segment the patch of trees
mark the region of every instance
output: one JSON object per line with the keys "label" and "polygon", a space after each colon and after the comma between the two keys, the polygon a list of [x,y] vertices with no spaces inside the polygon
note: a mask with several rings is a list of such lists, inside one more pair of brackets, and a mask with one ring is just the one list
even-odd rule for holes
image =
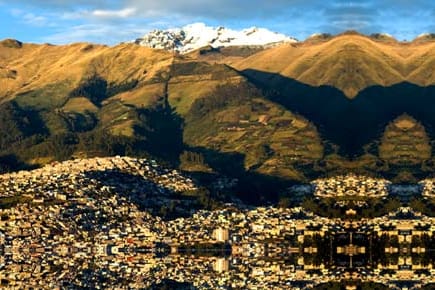
{"label": "patch of trees", "polygon": [[140,136],[143,140],[144,150],[145,150],[158,157],[169,161],[172,163],[178,163],[180,154],[183,150],[184,146],[183,141],[183,121],[179,115],[167,104],[162,104],[153,108],[145,109],[140,109],[137,111],[139,124],[134,127],[135,131],[135,135]]}
{"label": "patch of trees", "polygon": [[[16,156],[18,160],[29,160],[40,157],[50,157],[56,160],[67,160],[79,153],[80,156],[102,156],[125,155],[141,157],[153,155],[158,160],[164,160],[174,164],[178,164],[180,154],[183,150],[182,127],[182,120],[166,103],[150,109],[136,111],[136,115],[132,117],[136,123],[134,136],[126,136],[114,135],[110,130],[99,126],[95,114],[70,114],[47,112],[45,122],[49,122],[55,129],[61,124],[60,129],[50,134],[37,113],[21,109],[16,103],[6,103],[0,106],[0,133],[2,137],[0,141],[0,154],[11,154]],[[18,165],[10,161],[0,164],[0,170],[4,172],[17,170]]]}
{"label": "patch of trees", "polygon": [[183,63],[174,63],[171,67],[171,75],[173,76],[186,75],[203,74],[207,74],[212,73],[215,68],[211,65],[207,63],[203,62],[185,62]]}
{"label": "patch of trees", "polygon": [[143,149],[144,147],[143,141],[137,137],[130,137],[124,136],[114,135],[110,132],[106,130],[93,130],[95,131],[79,134],[79,142],[77,145],[77,151],[90,153],[94,152],[98,155],[114,156],[115,155],[142,156],[147,155],[146,151]]}
{"label": "patch of trees", "polygon": [[133,89],[138,85],[139,81],[135,79],[127,81],[117,84],[115,83],[111,83],[107,88],[106,94],[108,98],[112,96],[116,95],[120,93],[128,91]]}
{"label": "patch of trees", "polygon": [[[55,160],[61,161],[71,159],[77,152],[82,153],[86,156],[104,156],[125,155],[142,157],[147,155],[143,141],[138,138],[134,137],[118,136],[113,134],[106,130],[100,129],[83,133],[69,132],[64,132],[55,134],[41,139],[31,138],[24,141],[22,146],[8,149],[23,160],[27,160],[39,157],[51,157]],[[17,166],[9,166],[3,165],[4,171],[9,171],[16,170]],[[2,167],[0,159],[0,171]]]}
{"label": "patch of trees", "polygon": [[4,151],[10,149],[13,144],[20,143],[26,138],[32,135],[40,133],[41,134],[45,134],[46,130],[37,112],[30,110],[25,110],[21,108],[14,102],[8,102],[0,105],[0,151]]}
{"label": "patch of trees", "polygon": [[96,105],[99,106],[102,101],[107,98],[107,81],[103,78],[97,75],[94,75],[84,80],[77,88],[70,92],[69,97],[73,98],[74,97],[85,97],[87,98]]}
{"label": "patch of trees", "polygon": [[69,159],[72,155],[74,151],[74,146],[78,143],[78,139],[76,134],[72,133],[60,133],[62,134],[57,134],[50,137],[44,144],[43,148],[46,152],[42,155],[48,156],[52,155],[57,160],[63,161]]}
{"label": "patch of trees", "polygon": [[6,149],[10,144],[21,141],[25,136],[25,134],[22,129],[22,125],[20,121],[21,117],[19,112],[16,108],[16,105],[12,103],[7,103],[0,106],[0,133],[2,137],[0,139],[0,150]]}
{"label": "patch of trees", "polygon": [[69,131],[74,132],[84,132],[92,130],[97,126],[98,122],[98,120],[94,113],[88,112],[82,114],[76,113],[61,114],[67,126]]}
{"label": "patch of trees", "polygon": [[0,209],[9,209],[15,207],[19,204],[26,203],[30,202],[32,199],[27,197],[24,197],[20,195],[16,195],[18,196],[2,197],[0,199]]}
{"label": "patch of trees", "polygon": [[17,158],[17,156],[13,154],[7,154],[9,155],[4,155],[0,156],[0,174],[6,173],[8,172],[20,170],[25,169],[30,169],[30,167],[26,164]]}
{"label": "patch of trees", "polygon": [[81,82],[79,86],[69,93],[69,97],[85,97],[92,101],[97,107],[104,100],[120,93],[134,89],[138,85],[139,81],[135,79],[126,81],[119,83],[113,83],[108,84],[106,80],[100,76],[94,75]]}
{"label": "patch of trees", "polygon": [[198,99],[193,103],[191,108],[189,112],[189,117],[192,119],[196,119],[201,118],[212,112],[226,107],[232,105],[240,105],[248,101],[252,98],[256,96],[260,96],[261,92],[253,86],[247,83],[242,83],[238,84],[228,84],[220,85],[209,95],[203,98]]}

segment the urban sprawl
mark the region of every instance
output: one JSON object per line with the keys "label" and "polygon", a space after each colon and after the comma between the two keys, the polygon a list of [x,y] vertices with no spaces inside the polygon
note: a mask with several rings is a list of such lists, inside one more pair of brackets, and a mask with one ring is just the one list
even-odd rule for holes
{"label": "urban sprawl", "polygon": [[[145,288],[167,279],[190,283],[198,289],[307,289],[323,283],[347,281],[349,288],[356,281],[377,282],[398,289],[418,287],[435,283],[434,261],[429,248],[435,236],[435,219],[421,214],[408,207],[402,207],[387,215],[373,219],[329,218],[318,216],[300,207],[288,208],[265,207],[241,208],[233,204],[224,204],[221,209],[210,211],[196,209],[192,206],[188,216],[166,221],[152,213],[169,204],[176,208],[189,208],[190,199],[179,198],[181,193],[195,192],[198,188],[194,181],[177,171],[160,167],[156,161],[123,157],[72,160],[49,165],[40,169],[0,175],[0,198],[14,205],[0,209],[0,268],[1,288],[17,289],[34,288],[58,289],[71,288],[101,288],[134,289]],[[351,199],[363,203],[363,198],[384,198],[388,196],[389,181],[353,175],[315,180],[312,184],[316,198],[336,198],[340,201]],[[425,180],[420,183],[425,198],[435,198],[434,180]],[[380,262],[374,251],[385,258]]]}

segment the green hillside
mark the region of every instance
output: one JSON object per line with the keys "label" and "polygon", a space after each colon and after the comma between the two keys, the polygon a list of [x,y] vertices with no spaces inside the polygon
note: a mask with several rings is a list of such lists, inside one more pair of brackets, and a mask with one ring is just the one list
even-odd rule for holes
{"label": "green hillside", "polygon": [[[432,134],[435,112],[431,104],[435,91],[433,85],[423,88],[407,82],[389,87],[374,87],[363,90],[351,100],[333,86],[311,86],[279,74],[250,69],[238,70],[225,63],[225,54],[219,56],[219,62],[202,54],[181,56],[128,44],[111,47],[86,44],[76,44],[65,46],[42,46],[23,44],[19,46],[3,45],[0,69],[15,73],[0,74],[0,134],[0,170],[8,171],[71,158],[114,155],[151,156],[187,171],[208,175],[223,175],[238,178],[242,184],[241,190],[254,187],[260,191],[275,185],[285,186],[294,182],[305,182],[322,175],[345,173],[350,171],[374,175],[383,175],[403,182],[433,174]],[[246,59],[244,65],[257,54],[264,58],[268,50],[254,50],[236,57]],[[405,113],[410,116],[408,121],[395,120]],[[409,129],[403,128],[407,123],[419,124]]]}

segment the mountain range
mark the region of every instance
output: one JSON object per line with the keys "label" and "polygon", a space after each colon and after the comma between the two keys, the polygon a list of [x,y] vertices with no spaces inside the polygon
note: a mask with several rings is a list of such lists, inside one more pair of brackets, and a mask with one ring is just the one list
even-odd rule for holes
{"label": "mountain range", "polygon": [[[431,35],[424,35],[410,42],[400,42],[387,35],[380,34],[368,36],[351,31],[337,35],[317,34],[301,42],[261,29],[245,30],[237,33],[224,28],[213,29],[197,24],[176,31],[155,31],[135,42],[110,46],[82,43],[58,46],[47,44],[30,44],[8,39],[0,42],[0,135],[0,166],[5,170],[13,170],[26,165],[38,165],[74,157],[105,155],[151,155],[187,171],[235,176],[255,188],[261,180],[307,181],[317,176],[348,170],[392,177],[400,181],[407,181],[433,173],[433,127],[435,123],[435,108],[432,101],[435,96],[435,40]],[[205,28],[205,35],[195,36],[199,28]]]}
{"label": "mountain range", "polygon": [[289,42],[298,42],[295,38],[289,37],[283,34],[276,33],[264,28],[251,27],[240,31],[229,29],[222,26],[218,27],[213,27],[207,26],[203,23],[194,23],[178,29],[158,30],[154,30],[145,35],[141,38],[136,39],[135,43],[147,47],[159,49],[164,49],[181,53],[186,53],[208,46],[216,48],[232,46],[269,46]]}

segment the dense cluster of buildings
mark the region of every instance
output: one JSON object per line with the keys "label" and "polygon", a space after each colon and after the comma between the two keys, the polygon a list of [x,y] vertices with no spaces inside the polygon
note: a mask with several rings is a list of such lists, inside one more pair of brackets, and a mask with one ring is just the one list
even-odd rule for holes
{"label": "dense cluster of buildings", "polygon": [[15,173],[0,175],[0,198],[9,197],[14,197],[20,200],[29,200],[30,204],[58,203],[74,201],[86,202],[87,199],[97,197],[101,199],[107,196],[125,197],[141,209],[154,214],[162,208],[171,204],[179,212],[187,211],[186,214],[191,214],[195,208],[191,201],[180,196],[182,193],[193,192],[198,189],[191,179],[181,175],[178,171],[169,169],[159,166],[155,160],[137,159],[119,156],[111,158],[78,159],[59,163],[55,163],[33,171],[22,171]]}
{"label": "dense cluster of buildings", "polygon": [[423,187],[422,194],[423,196],[429,198],[435,198],[435,179],[426,179],[418,183]]}
{"label": "dense cluster of buildings", "polygon": [[[325,235],[333,221],[307,213],[301,208],[286,209],[266,208],[259,208],[251,210],[241,210],[231,207],[226,209],[214,211],[199,211],[189,218],[181,218],[171,221],[154,223],[153,230],[159,235],[152,240],[157,250],[144,253],[130,249],[147,246],[138,244],[136,239],[126,238],[116,243],[112,236],[112,242],[99,240],[98,263],[105,268],[112,266],[118,278],[125,282],[130,288],[140,288],[167,279],[191,283],[198,289],[222,289],[230,287],[241,288],[282,286],[286,288],[293,282],[311,285],[328,282],[328,275],[308,274],[317,266],[304,264],[303,254],[311,251],[311,256],[317,252],[316,244],[307,244],[306,237],[317,235]],[[219,251],[218,255],[197,255],[193,252],[185,253],[186,247],[200,252],[203,245],[217,245],[207,251]],[[160,244],[168,247],[168,253],[157,259]],[[296,264],[287,264],[285,256],[292,256]],[[229,251],[221,249],[221,245],[225,245]],[[325,265],[319,265],[320,269],[325,269]],[[123,264],[128,271],[123,272]]]}
{"label": "dense cluster of buildings", "polygon": [[327,198],[356,197],[367,198],[380,198],[388,195],[388,186],[392,183],[384,179],[351,174],[343,175],[327,178],[318,179],[312,182],[315,188],[314,195],[318,197]]}
{"label": "dense cluster of buildings", "polygon": [[[159,167],[155,161],[129,158],[114,157],[67,161],[32,171],[24,171],[0,176],[0,199],[16,199],[16,205],[5,209],[0,209],[0,231],[3,237],[0,247],[1,254],[2,281],[26,281],[26,286],[40,287],[39,283],[45,283],[42,277],[54,269],[60,273],[53,275],[54,282],[68,278],[68,271],[65,267],[70,265],[75,273],[77,266],[89,265],[90,257],[96,257],[97,251],[95,243],[101,246],[126,237],[142,241],[140,246],[148,246],[157,238],[156,231],[152,228],[159,222],[159,218],[151,216],[150,212],[177,199],[178,193],[197,189],[192,180],[183,176],[176,171]],[[31,269],[38,264],[38,272]]]}
{"label": "dense cluster of buildings", "polygon": [[[115,157],[68,161],[28,172],[21,172],[0,176],[0,198],[15,199],[16,204],[0,210],[0,288],[88,288],[99,289],[114,288],[137,289],[147,287],[167,279],[190,283],[198,289],[250,288],[255,289],[306,289],[322,283],[352,280],[380,282],[391,286],[407,283],[422,285],[435,282],[434,261],[428,254],[435,238],[435,219],[404,208],[381,218],[357,220],[333,219],[316,216],[300,207],[290,208],[261,207],[241,209],[229,204],[216,211],[196,210],[187,217],[165,221],[151,213],[162,206],[179,200],[180,193],[198,189],[193,181],[174,170],[164,169],[151,160]],[[359,195],[366,191],[372,196],[385,196],[386,181],[347,175],[332,180],[316,180],[317,196],[333,196],[334,185],[340,195]],[[375,247],[383,247],[381,252],[387,257],[400,255],[399,260],[390,259],[385,263],[374,264],[369,252]],[[371,244],[372,239],[378,241],[376,245]]]}
{"label": "dense cluster of buildings", "polygon": [[410,289],[413,287],[418,288],[423,285],[435,283],[434,257],[432,252],[435,245],[435,218],[431,217],[425,216],[409,207],[402,207],[386,216],[376,218],[365,221],[366,225],[371,228],[378,238],[387,238],[387,242],[383,250],[385,254],[385,258],[368,277],[369,280],[375,282],[387,285],[394,289],[402,289],[401,285],[406,285]]}
{"label": "dense cluster of buildings", "polygon": [[341,207],[348,207],[350,204],[353,207],[362,207],[367,206],[367,199],[373,199],[386,198],[389,194],[389,188],[391,184],[390,182],[384,179],[367,177],[361,175],[349,174],[347,175],[342,175],[326,178],[318,179],[312,182],[314,189],[314,195],[316,198],[329,199],[334,200],[335,204]]}
{"label": "dense cluster of buildings", "polygon": [[[22,171],[0,175],[0,197],[11,196],[23,193],[33,194],[39,194],[34,190],[38,190],[40,195],[46,196],[50,196],[53,190],[57,190],[66,193],[71,192],[68,188],[74,189],[77,187],[84,188],[83,178],[86,178],[90,183],[94,179],[111,178],[110,173],[122,173],[138,177],[137,180],[144,180],[155,185],[160,194],[165,190],[169,190],[175,192],[181,192],[197,189],[191,179],[184,177],[176,170],[172,170],[159,166],[155,160],[139,159],[118,156],[111,158],[78,159],[62,162],[63,163],[55,162],[42,168],[30,171]],[[130,187],[129,189],[139,191],[142,189],[138,186],[118,183],[120,187]],[[120,179],[121,175],[113,177]],[[124,180],[114,180],[119,182]],[[91,173],[95,173],[94,177]]]}
{"label": "dense cluster of buildings", "polygon": [[[228,208],[214,211],[200,211],[196,213],[190,218],[181,218],[165,223],[165,228],[160,230],[162,234],[181,244],[194,244],[200,242],[212,242],[217,240],[221,242],[228,242],[234,245],[234,251],[248,256],[257,257],[264,255],[265,250],[262,241],[283,239],[285,237],[295,241],[294,243],[303,242],[304,236],[317,234],[323,236],[329,229],[329,227],[334,221],[305,212],[302,208],[288,208],[260,207],[250,210],[239,210],[229,206]],[[251,248],[250,244],[260,242],[261,248]],[[240,246],[244,248],[238,248]]]}

